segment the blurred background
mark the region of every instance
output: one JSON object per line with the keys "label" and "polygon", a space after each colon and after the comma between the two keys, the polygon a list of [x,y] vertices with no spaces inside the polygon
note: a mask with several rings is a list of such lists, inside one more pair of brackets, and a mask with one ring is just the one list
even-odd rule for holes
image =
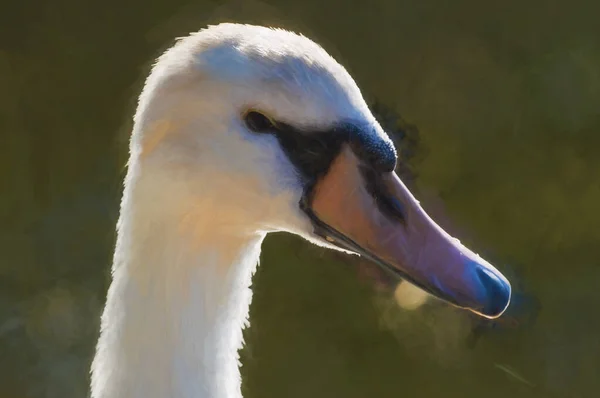
{"label": "blurred background", "polygon": [[350,71],[402,150],[402,174],[426,209],[448,230],[514,280],[517,294],[506,318],[487,323],[435,301],[410,303],[402,289],[359,260],[327,252],[288,235],[271,236],[266,242],[259,271],[255,277],[250,329],[245,332],[247,345],[242,352],[244,397],[508,397],[596,397],[600,388],[600,94],[600,3],[591,0],[419,1],[393,0],[347,1],[336,0],[204,1],[200,0],[2,1],[0,26],[0,398],[76,398],[88,396],[88,370],[98,332],[99,317],[107,289],[121,186],[136,99],[153,59],[173,43],[174,38],[221,21],[258,23],[297,30],[320,43]]}

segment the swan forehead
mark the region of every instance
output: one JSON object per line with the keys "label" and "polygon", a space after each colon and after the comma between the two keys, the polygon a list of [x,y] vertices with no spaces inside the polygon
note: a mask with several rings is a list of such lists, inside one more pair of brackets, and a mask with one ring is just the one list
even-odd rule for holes
{"label": "swan forehead", "polygon": [[289,101],[301,102],[306,106],[316,109],[325,109],[330,111],[332,117],[362,119],[369,118],[370,113],[355,82],[345,69],[321,47],[310,39],[288,31],[248,25],[221,24],[209,28],[189,37],[196,42],[193,56],[195,65],[213,80],[229,83],[240,89],[259,90],[277,98],[277,94]]}

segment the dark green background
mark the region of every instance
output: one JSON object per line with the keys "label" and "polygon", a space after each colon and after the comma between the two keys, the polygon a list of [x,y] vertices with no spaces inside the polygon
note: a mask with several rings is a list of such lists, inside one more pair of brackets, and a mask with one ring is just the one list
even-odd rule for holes
{"label": "dark green background", "polygon": [[600,27],[597,1],[517,1],[301,0],[220,2],[175,0],[33,1],[2,1],[0,19],[0,398],[50,397],[73,398],[87,395],[87,375],[107,283],[127,140],[136,98],[152,60],[178,37],[211,23],[228,20],[276,25],[299,30],[319,42],[348,68],[365,92],[419,128],[419,141],[410,165],[417,176],[413,185],[424,206],[463,241],[496,264],[542,305],[536,319],[485,330],[476,344],[467,344],[474,321],[467,314],[436,304],[413,313],[398,310],[389,291],[376,290],[371,279],[358,277],[356,261],[328,253],[286,235],[268,238],[257,277],[242,371],[246,397],[596,397],[600,386]]}

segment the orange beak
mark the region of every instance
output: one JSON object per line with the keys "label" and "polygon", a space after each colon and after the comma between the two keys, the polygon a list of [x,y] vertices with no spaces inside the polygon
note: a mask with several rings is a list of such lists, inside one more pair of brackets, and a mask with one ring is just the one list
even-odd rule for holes
{"label": "orange beak", "polygon": [[375,262],[433,295],[458,307],[464,308],[487,318],[498,318],[508,307],[511,297],[511,284],[498,270],[450,236],[428,216],[414,197],[394,172],[377,172],[362,163],[347,145],[334,160],[329,169],[306,193],[300,206],[312,219],[316,234],[336,245],[359,254]]}

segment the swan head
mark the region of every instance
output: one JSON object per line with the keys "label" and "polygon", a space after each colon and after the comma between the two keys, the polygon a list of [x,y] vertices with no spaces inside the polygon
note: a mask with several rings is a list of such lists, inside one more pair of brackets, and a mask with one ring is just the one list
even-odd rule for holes
{"label": "swan head", "polygon": [[322,48],[307,38],[287,31],[247,25],[219,24],[182,39],[158,59],[140,97],[131,144],[130,172],[149,182],[143,195],[151,208],[169,215],[205,235],[262,234],[273,231],[285,231],[297,234],[318,245],[364,256],[437,297],[486,317],[499,317],[508,306],[511,294],[510,283],[499,271],[451,237],[431,220],[394,172],[397,159],[394,145],[370,111],[357,85],[347,71]]}

